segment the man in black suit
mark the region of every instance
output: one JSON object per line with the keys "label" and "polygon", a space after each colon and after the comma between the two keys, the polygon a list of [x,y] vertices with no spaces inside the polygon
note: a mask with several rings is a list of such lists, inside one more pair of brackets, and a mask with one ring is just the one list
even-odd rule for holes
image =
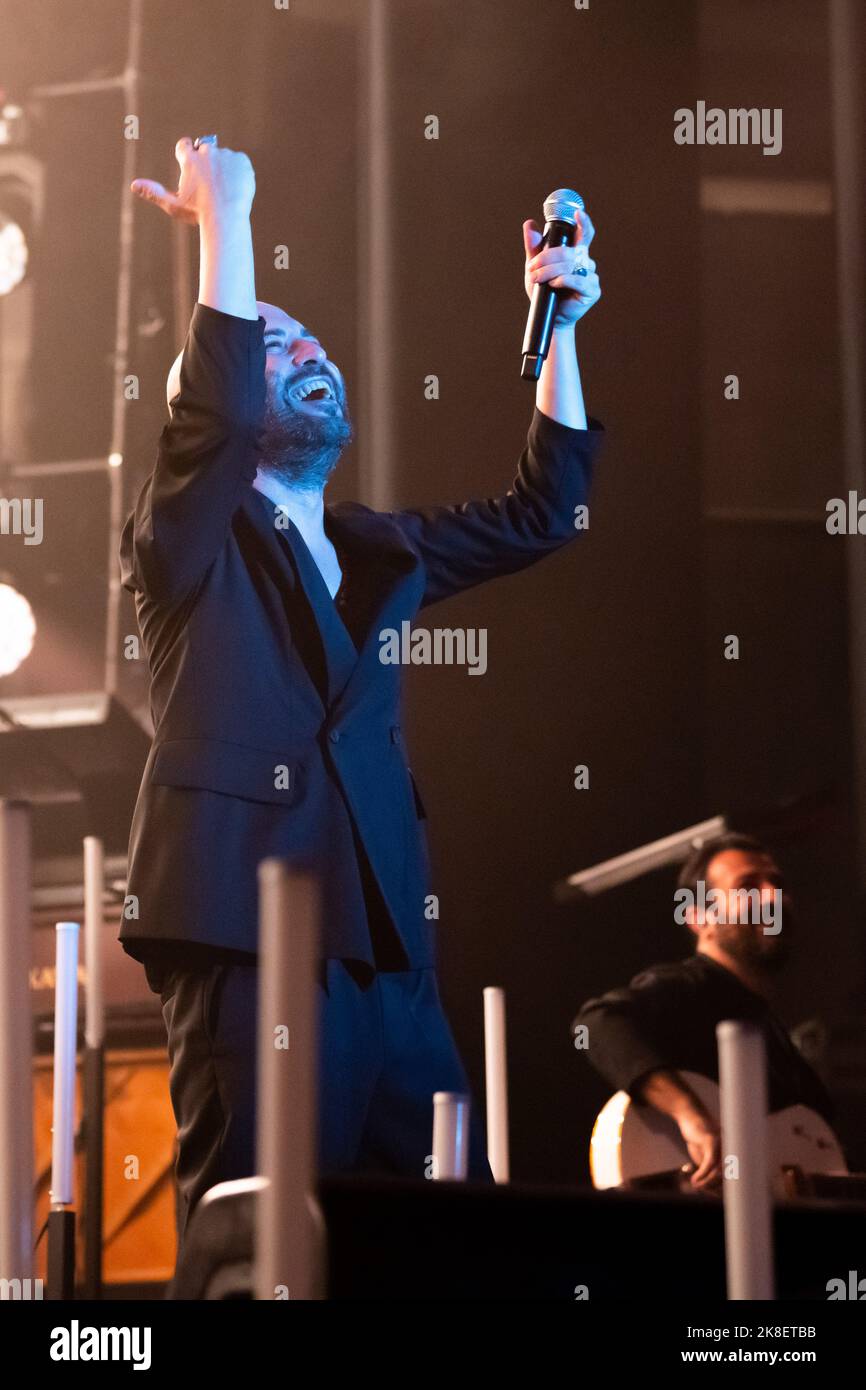
{"label": "man in black suit", "polygon": [[[526,289],[540,279],[560,290],[554,338],[514,488],[501,499],[380,515],[358,504],[324,506],[323,487],[351,433],[343,378],[313,334],[279,308],[256,302],[250,215],[256,181],[249,159],[208,139],[178,141],[179,190],[137,179],[132,190],[200,230],[200,287],[154,469],[123,532],[122,581],[133,593],[149,666],[155,733],[131,829],[128,897],[120,936],[125,949],[145,963],[152,988],[161,993],[169,1041],[172,1099],[179,1130],[178,1182],[187,1215],[209,1185],[254,1172],[257,864],[275,855],[312,867],[321,882],[324,930],[319,997],[320,1171],[428,1172],[434,1090],[467,1091],[466,1075],[439,1001],[423,807],[406,760],[401,727],[399,667],[380,660],[381,633],[413,618],[419,608],[497,575],[517,571],[574,537],[576,509],[585,503],[600,427],[586,424],[574,345],[574,323],[600,295],[585,218],[580,247],[538,251],[540,232],[525,223]],[[470,1177],[491,1179],[477,1116],[470,1138]]]}

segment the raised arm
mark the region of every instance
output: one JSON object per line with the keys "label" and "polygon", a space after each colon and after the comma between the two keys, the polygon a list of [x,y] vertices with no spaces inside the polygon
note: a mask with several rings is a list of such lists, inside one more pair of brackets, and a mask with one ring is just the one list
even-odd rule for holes
{"label": "raised arm", "polygon": [[420,555],[427,575],[422,605],[429,605],[486,580],[523,569],[580,534],[582,515],[589,493],[594,458],[603,436],[602,427],[592,420],[590,429],[578,431],[553,420],[535,409],[513,487],[503,497],[397,512],[392,515]]}
{"label": "raised arm", "polygon": [[253,483],[257,465],[255,443],[264,405],[265,369],[263,322],[257,316],[250,212],[255,190],[254,170],[246,154],[206,144],[196,149],[186,137],[175,146],[181,176],[176,194],[150,180],[135,180],[131,189],[173,218],[198,226],[200,243],[199,301],[195,306],[181,362],[179,391],[171,403],[171,419],[160,437],[156,466],[140,495],[131,524],[131,556],[125,556],[134,583],[156,599],[173,600],[182,597],[197,582],[215,557],[244,486]]}
{"label": "raised arm", "polygon": [[425,605],[497,576],[522,569],[577,536],[584,529],[593,462],[604,433],[597,421],[587,421],[575,345],[575,324],[602,295],[595,263],[587,253],[595,230],[587,214],[583,212],[578,247],[554,247],[538,251],[543,235],[532,220],[523,224],[525,290],[530,298],[535,283],[548,282],[558,293],[551,348],[536,388],[536,407],[512,488],[504,497],[400,512],[393,516],[419,552],[426,569]]}
{"label": "raised arm", "polygon": [[557,292],[557,310],[554,320],[550,352],[542,370],[536,390],[536,407],[550,418],[578,430],[586,430],[587,422],[575,345],[575,325],[602,296],[595,260],[589,256],[589,248],[596,231],[585,209],[580,215],[580,237],[575,248],[559,246],[538,251],[543,235],[532,219],[523,224],[525,258],[524,281],[527,295],[531,298],[535,283],[549,283]]}

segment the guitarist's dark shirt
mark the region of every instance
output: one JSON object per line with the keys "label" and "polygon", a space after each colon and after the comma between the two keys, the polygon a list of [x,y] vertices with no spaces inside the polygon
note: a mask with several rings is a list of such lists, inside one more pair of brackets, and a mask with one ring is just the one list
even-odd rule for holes
{"label": "guitarist's dark shirt", "polygon": [[754,1021],[763,1024],[767,1053],[769,1109],[773,1112],[798,1103],[806,1105],[832,1122],[834,1109],[822,1082],[794,1045],[784,1025],[763,998],[748,988],[730,971],[702,953],[684,961],[654,966],[636,976],[627,987],[616,989],[585,1003],[572,1026],[585,1025],[588,1031],[587,1058],[614,1089],[632,1093],[638,1082],[654,1069],[692,1070],[718,1082],[716,1025],[726,1019]]}

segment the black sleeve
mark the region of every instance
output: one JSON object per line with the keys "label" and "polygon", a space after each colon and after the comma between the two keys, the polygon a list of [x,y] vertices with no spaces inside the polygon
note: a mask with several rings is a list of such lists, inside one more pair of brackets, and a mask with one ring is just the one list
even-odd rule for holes
{"label": "black sleeve", "polygon": [[427,581],[422,607],[494,577],[521,570],[581,533],[576,527],[576,508],[587,503],[594,460],[604,435],[603,426],[591,419],[588,430],[578,430],[553,420],[535,408],[513,487],[504,497],[391,513],[420,554],[426,569]]}
{"label": "black sleeve", "polygon": [[172,417],[160,436],[156,465],[138,499],[133,517],[127,524],[131,544],[124,538],[122,557],[125,584],[159,600],[176,600],[189,591],[209,567],[223,542],[243,488],[253,483],[257,467],[256,447],[265,401],[264,319],[246,320],[196,303],[182,358],[179,392],[173,402]]}
{"label": "black sleeve", "polygon": [[584,1004],[572,1027],[584,1026],[586,1030],[585,1054],[592,1065],[615,1090],[624,1090],[631,1094],[637,1083],[651,1071],[670,1068],[672,1064],[664,1042],[665,1033],[678,1018],[684,1025],[683,1010],[688,1007],[682,978],[648,970],[634,978],[627,987],[615,989]]}

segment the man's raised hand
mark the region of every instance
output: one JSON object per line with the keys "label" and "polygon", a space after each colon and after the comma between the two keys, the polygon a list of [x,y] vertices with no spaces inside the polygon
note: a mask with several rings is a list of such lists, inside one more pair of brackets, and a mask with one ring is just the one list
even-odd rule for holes
{"label": "man's raised hand", "polygon": [[595,260],[589,257],[588,248],[596,232],[587,212],[584,209],[579,214],[580,237],[575,247],[555,246],[539,251],[544,234],[533,220],[524,221],[523,231],[525,258],[525,288],[530,300],[536,283],[547,283],[557,292],[554,327],[572,327],[601,297],[600,283]]}
{"label": "man's raised hand", "polygon": [[211,144],[202,144],[196,150],[190,137],[183,137],[177,142],[175,153],[180,169],[178,189],[173,193],[154,180],[137,179],[132,182],[131,191],[140,197],[153,203],[174,219],[200,226],[206,222],[233,217],[249,217],[255,191],[255,175],[251,161],[246,154]]}

